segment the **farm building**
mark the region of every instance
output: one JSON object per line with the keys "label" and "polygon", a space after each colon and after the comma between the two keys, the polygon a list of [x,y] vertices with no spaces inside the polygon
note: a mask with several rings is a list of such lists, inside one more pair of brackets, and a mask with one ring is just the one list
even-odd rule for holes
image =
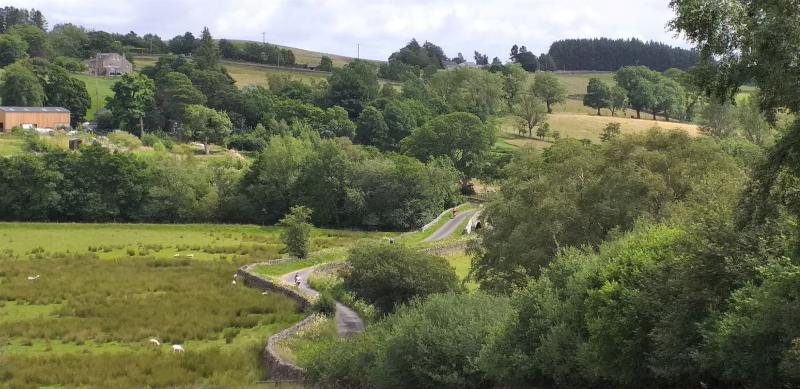
{"label": "farm building", "polygon": [[70,124],[70,111],[64,108],[58,107],[0,107],[0,131],[6,132],[15,127],[48,128],[68,127]]}
{"label": "farm building", "polygon": [[95,57],[86,61],[86,64],[89,69],[89,74],[97,76],[107,76],[127,74],[133,71],[133,65],[124,56],[117,53],[98,53]]}

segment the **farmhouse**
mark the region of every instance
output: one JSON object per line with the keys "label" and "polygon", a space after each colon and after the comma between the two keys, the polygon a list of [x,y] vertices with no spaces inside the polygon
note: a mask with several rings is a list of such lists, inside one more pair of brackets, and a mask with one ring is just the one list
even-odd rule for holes
{"label": "farmhouse", "polygon": [[0,107],[0,131],[5,132],[10,131],[13,127],[34,128],[49,128],[68,127],[70,124],[70,111],[64,108],[58,107]]}
{"label": "farmhouse", "polygon": [[89,69],[89,74],[97,76],[107,76],[127,74],[133,71],[133,65],[124,56],[117,53],[98,53],[95,57],[86,61],[86,64]]}

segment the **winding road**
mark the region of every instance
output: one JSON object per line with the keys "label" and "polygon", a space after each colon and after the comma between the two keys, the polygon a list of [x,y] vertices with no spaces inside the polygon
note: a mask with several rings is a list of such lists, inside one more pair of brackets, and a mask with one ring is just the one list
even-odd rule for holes
{"label": "winding road", "polygon": [[423,241],[425,242],[432,242],[444,239],[450,236],[456,231],[463,221],[470,217],[475,211],[473,208],[472,210],[468,210],[458,213],[455,217],[451,219],[432,234]]}
{"label": "winding road", "polygon": [[[335,317],[337,328],[337,332],[340,337],[345,338],[364,330],[365,325],[363,321],[357,313],[348,307],[336,301],[336,308]],[[319,292],[311,288],[308,281],[309,276],[316,270],[316,266],[306,268],[285,274],[281,276],[281,280],[289,284],[295,284],[295,275],[299,276],[300,282],[299,289],[305,294],[312,297],[317,296]]]}
{"label": "winding road", "polygon": [[[340,337],[345,338],[364,330],[365,326],[363,319],[353,310],[337,301],[336,306],[335,318],[337,327],[337,332]],[[310,286],[308,282],[309,276],[315,271],[317,266],[312,266],[285,274],[280,277],[283,282],[291,285],[295,285],[295,276],[298,276],[300,280],[299,290],[303,293],[310,297],[315,297],[320,294]],[[451,219],[423,241],[427,242],[432,242],[444,239],[453,234],[463,222],[473,214],[476,210],[468,210],[458,214],[455,218]]]}

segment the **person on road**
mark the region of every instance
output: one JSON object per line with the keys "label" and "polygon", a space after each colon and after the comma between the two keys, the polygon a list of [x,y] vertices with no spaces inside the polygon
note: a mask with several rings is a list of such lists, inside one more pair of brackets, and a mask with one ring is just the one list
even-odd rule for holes
{"label": "person on road", "polygon": [[452,208],[451,209],[451,218],[454,218],[456,215],[456,208],[454,207]]}
{"label": "person on road", "polygon": [[295,276],[295,283],[297,287],[299,287],[301,283],[299,275],[299,273],[296,273]]}

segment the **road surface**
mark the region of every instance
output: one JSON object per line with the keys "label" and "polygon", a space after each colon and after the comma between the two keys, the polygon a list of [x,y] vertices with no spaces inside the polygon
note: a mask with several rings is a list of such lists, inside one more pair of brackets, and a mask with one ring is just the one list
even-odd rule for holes
{"label": "road surface", "polygon": [[432,242],[444,239],[446,238],[455,232],[461,224],[464,221],[470,217],[475,211],[474,209],[457,213],[456,217],[451,219],[423,241],[426,242]]}
{"label": "road surface", "polygon": [[[340,337],[345,338],[364,330],[365,326],[363,321],[357,313],[343,304],[336,302],[336,308],[335,317],[337,328],[337,332]],[[308,282],[308,278],[315,270],[315,266],[305,268],[297,271],[288,273],[281,276],[281,280],[290,284],[295,284],[295,275],[299,276],[300,282],[299,288],[305,294],[312,297],[319,295],[319,292],[311,288]]]}

